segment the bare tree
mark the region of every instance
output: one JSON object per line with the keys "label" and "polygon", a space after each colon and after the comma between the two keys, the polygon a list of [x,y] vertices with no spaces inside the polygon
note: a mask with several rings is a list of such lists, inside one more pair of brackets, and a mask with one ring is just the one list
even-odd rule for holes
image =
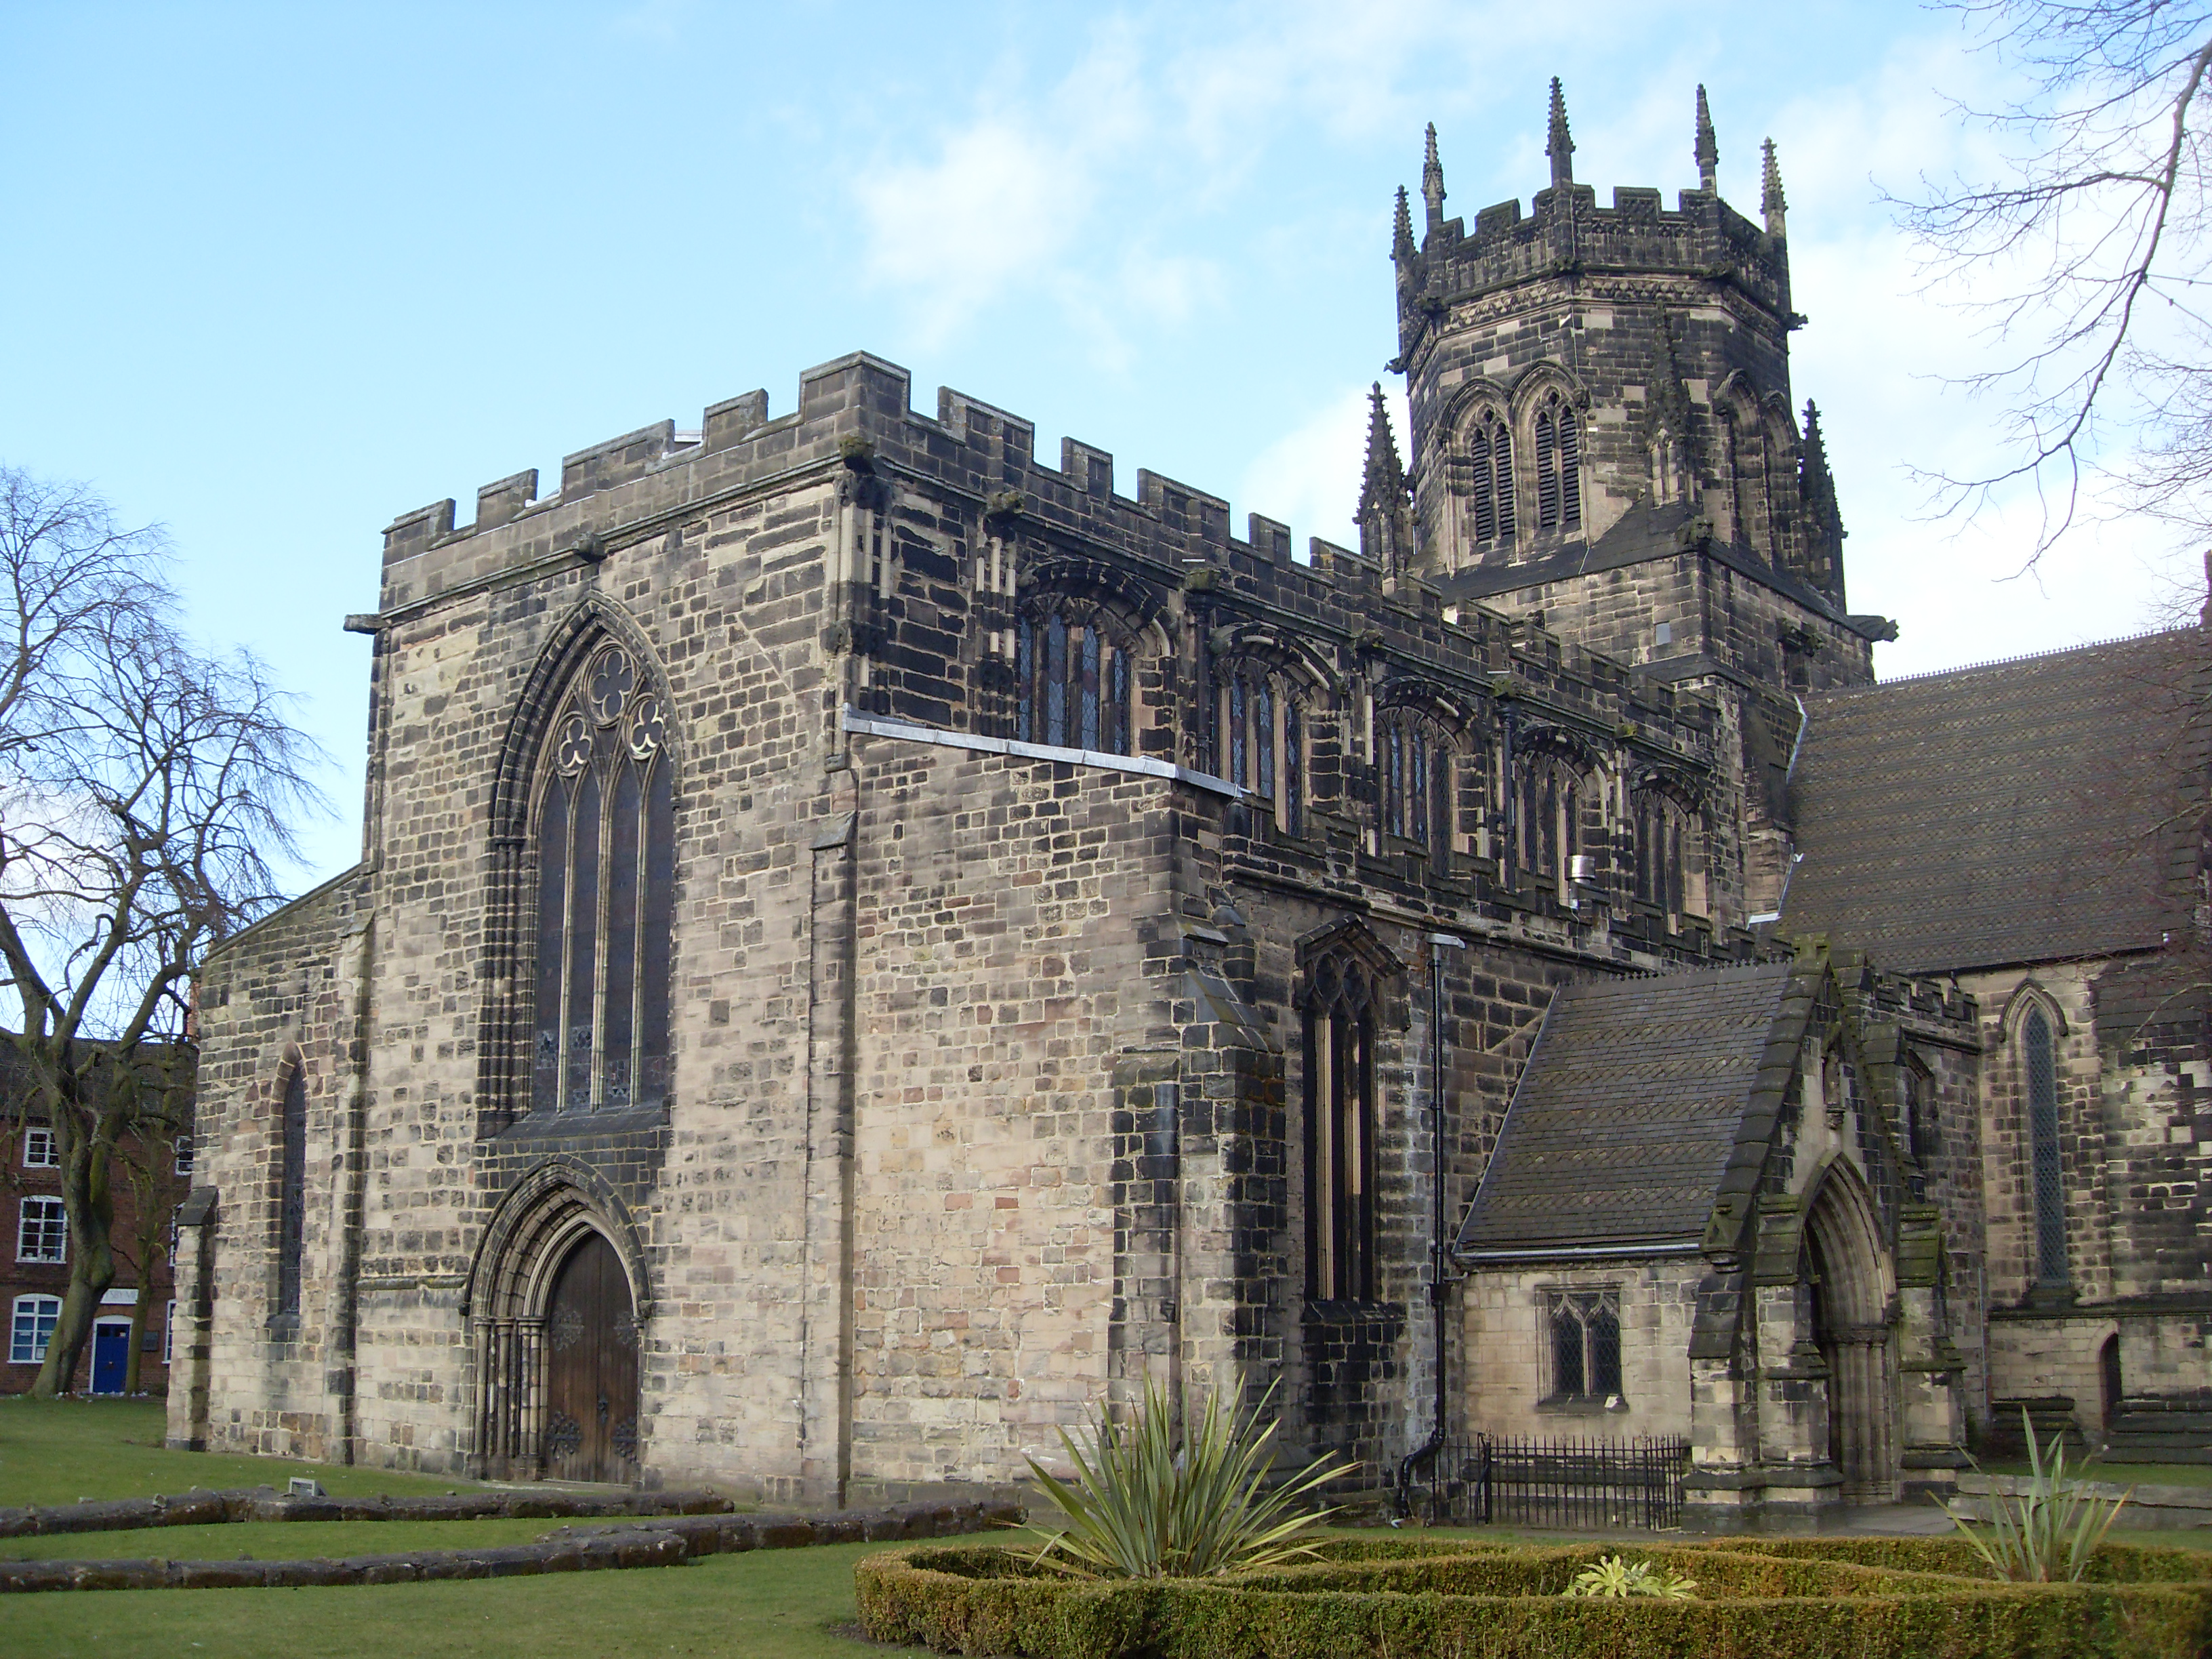
{"label": "bare tree", "polygon": [[70,1243],[68,1291],[33,1394],[67,1391],[102,1297],[116,1279],[113,1186],[124,1140],[170,1110],[186,1051],[189,975],[204,951],[280,901],[274,866],[293,851],[292,822],[321,799],[307,774],[316,757],[257,663],[240,653],[221,658],[196,650],[175,630],[155,533],[118,531],[105,504],[86,492],[0,471],[0,982],[15,996],[31,1106],[53,1130]]}
{"label": "bare tree", "polygon": [[2044,514],[2030,565],[2077,523],[2087,473],[2105,471],[2118,485],[2109,504],[2196,530],[2212,526],[2212,336],[2206,313],[2206,157],[2202,133],[2212,59],[2212,4],[2147,0],[1952,0],[1955,9],[2025,81],[2024,95],[2001,109],[1963,111],[1994,134],[2007,156],[1994,179],[1931,184],[1897,206],[1929,255],[1933,276],[1997,286],[1973,301],[1999,350],[1995,366],[1961,379],[1966,387],[1998,400],[2005,455],[1988,471],[1966,476],[1926,475],[1943,510],[1973,513],[2013,486],[2033,486]]}

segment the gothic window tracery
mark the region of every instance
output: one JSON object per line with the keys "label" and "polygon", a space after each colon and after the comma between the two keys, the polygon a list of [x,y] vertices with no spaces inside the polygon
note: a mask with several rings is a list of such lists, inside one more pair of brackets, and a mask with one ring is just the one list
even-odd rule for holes
{"label": "gothic window tracery", "polygon": [[1018,685],[1017,739],[1023,741],[1115,754],[1131,754],[1131,653],[1103,626],[1104,618],[1095,611],[1079,614],[1059,607],[1042,614],[1023,617],[1017,628],[1016,666]]}
{"label": "gothic window tracery", "polygon": [[1515,803],[1515,862],[1525,883],[1565,893],[1581,839],[1581,817],[1589,786],[1581,771],[1565,757],[1537,753],[1520,766]]}
{"label": "gothic window tracery", "polygon": [[1547,395],[1537,411],[1534,424],[1534,454],[1537,490],[1537,527],[1540,530],[1576,530],[1581,525],[1579,422],[1568,400],[1556,391]]}
{"label": "gothic window tracery", "polygon": [[1216,666],[1212,762],[1224,779],[1252,792],[1289,834],[1304,833],[1305,718],[1295,685],[1260,662],[1233,659]]}
{"label": "gothic window tracery", "polygon": [[607,643],[589,656],[554,720],[535,819],[538,878],[532,1107],[536,1112],[617,1110],[662,1103],[667,1085],[669,978],[673,890],[672,771],[660,698],[626,647]]}
{"label": "gothic window tracery", "polygon": [[1607,1402],[1617,1400],[1623,1393],[1619,1292],[1613,1290],[1551,1291],[1543,1294],[1550,1362],[1548,1399],[1557,1402]]}
{"label": "gothic window tracery", "polygon": [[1382,714],[1378,736],[1378,764],[1382,826],[1385,834],[1408,841],[1424,850],[1437,869],[1448,868],[1453,845],[1453,753],[1449,740],[1434,722],[1411,710],[1391,710]]}
{"label": "gothic window tracery", "polygon": [[1334,954],[1312,964],[1304,1012],[1308,1295],[1317,1299],[1368,1300],[1375,1295],[1376,1088],[1373,1048],[1376,1022],[1373,986],[1358,962]]}
{"label": "gothic window tracery", "polygon": [[1638,791],[1632,803],[1634,848],[1633,894],[1638,902],[1657,908],[1671,929],[1679,927],[1683,915],[1702,910],[1702,882],[1697,878],[1700,854],[1697,827],[1690,813],[1662,789]]}

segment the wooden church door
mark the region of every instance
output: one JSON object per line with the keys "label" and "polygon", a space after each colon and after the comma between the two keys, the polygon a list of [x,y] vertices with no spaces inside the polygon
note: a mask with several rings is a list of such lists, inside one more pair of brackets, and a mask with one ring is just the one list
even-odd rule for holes
{"label": "wooden church door", "polygon": [[636,1328],[628,1280],[615,1249],[605,1237],[593,1232],[574,1249],[561,1268],[548,1309],[545,1333],[547,1362],[545,1474],[554,1480],[623,1483],[634,1478],[637,1443],[638,1374]]}

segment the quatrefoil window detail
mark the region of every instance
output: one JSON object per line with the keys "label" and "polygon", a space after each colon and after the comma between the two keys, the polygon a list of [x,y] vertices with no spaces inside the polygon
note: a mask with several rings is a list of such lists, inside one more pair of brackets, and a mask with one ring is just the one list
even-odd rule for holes
{"label": "quatrefoil window detail", "polygon": [[562,724],[556,740],[556,767],[563,775],[571,775],[580,770],[590,759],[592,745],[592,729],[580,714],[571,714]]}
{"label": "quatrefoil window detail", "polygon": [[620,718],[636,684],[636,670],[625,652],[611,646],[600,653],[592,664],[588,688],[588,700],[592,715],[601,725],[611,725]]}
{"label": "quatrefoil window detail", "polygon": [[648,694],[639,698],[632,717],[630,731],[630,748],[633,755],[641,759],[659,749],[665,739],[664,717],[658,697]]}

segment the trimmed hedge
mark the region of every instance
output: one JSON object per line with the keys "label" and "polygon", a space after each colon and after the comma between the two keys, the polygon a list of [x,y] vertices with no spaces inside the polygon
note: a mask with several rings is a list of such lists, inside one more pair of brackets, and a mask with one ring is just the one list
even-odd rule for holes
{"label": "trimmed hedge", "polygon": [[[1306,1566],[1204,1580],[1104,1581],[1073,1577],[1012,1549],[924,1547],[869,1557],[854,1568],[862,1626],[877,1640],[924,1644],[943,1653],[1023,1655],[1034,1659],[1340,1659],[1344,1656],[1541,1656],[1563,1659],[1856,1659],[1887,1654],[1919,1659],[2008,1659],[2027,1655],[2077,1659],[2195,1659],[2212,1632],[2212,1588],[2205,1559],[2183,1553],[2112,1547],[2100,1583],[2019,1586],[1929,1568],[1954,1562],[1936,1540],[1762,1540],[1758,1546],[1592,1544],[1540,1549],[1395,1539],[1328,1550],[1332,1559]],[[1614,1553],[1660,1562],[1698,1581],[1698,1596],[1686,1601],[1569,1599],[1558,1594],[1583,1566]],[[2170,1570],[2191,1582],[2164,1582],[2155,1575]]]}

